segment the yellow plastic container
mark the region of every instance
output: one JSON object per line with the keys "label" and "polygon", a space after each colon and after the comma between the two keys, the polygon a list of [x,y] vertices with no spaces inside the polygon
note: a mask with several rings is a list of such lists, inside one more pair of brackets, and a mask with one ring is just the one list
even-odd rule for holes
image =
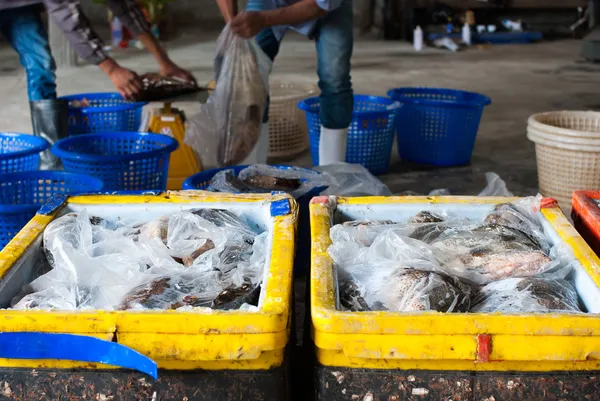
{"label": "yellow plastic container", "polygon": [[[64,333],[95,337],[125,345],[154,360],[162,370],[237,370],[264,371],[282,366],[289,337],[290,308],[297,207],[295,201],[287,195],[232,195],[211,193],[202,191],[182,191],[151,195],[97,195],[56,198],[42,209],[0,253],[0,301],[5,306],[26,281],[25,270],[41,257],[42,230],[57,216],[86,208],[90,214],[107,218],[137,215],[148,220],[172,212],[196,208],[218,208],[230,210],[240,214],[252,223],[270,230],[269,253],[258,312],[197,309],[192,312],[162,311],[84,311],[0,310],[0,332]],[[0,368],[105,369],[111,366],[60,360],[25,360],[0,358]]]}
{"label": "yellow plastic container", "polygon": [[379,219],[405,221],[421,210],[437,211],[450,208],[460,215],[483,219],[495,204],[507,202],[507,198],[457,197],[375,197],[353,198],[315,197],[310,205],[312,238],[311,307],[313,335],[318,365],[326,367],[361,369],[460,371],[533,372],[582,371],[600,370],[600,285],[600,260],[570,224],[555,203],[545,198],[540,212],[545,231],[555,243],[562,242],[571,247],[579,263],[573,274],[575,286],[590,314],[526,314],[518,315],[426,312],[418,313],[371,312],[345,312],[336,309],[336,295],[337,287],[332,260],[326,252],[331,243],[329,232],[332,225],[342,221],[365,219]]}

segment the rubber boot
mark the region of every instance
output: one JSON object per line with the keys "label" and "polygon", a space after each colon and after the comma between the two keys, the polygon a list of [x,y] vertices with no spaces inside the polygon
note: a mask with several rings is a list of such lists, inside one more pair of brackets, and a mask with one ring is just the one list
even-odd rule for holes
{"label": "rubber boot", "polygon": [[345,162],[348,131],[348,129],[329,129],[321,126],[321,132],[319,142],[319,165],[323,166],[336,163],[341,163]]}
{"label": "rubber boot", "polygon": [[262,123],[260,129],[260,133],[258,141],[254,147],[252,151],[244,161],[239,164],[243,165],[262,164],[267,164],[269,141],[269,126],[268,122],[266,123]]}
{"label": "rubber boot", "polygon": [[[59,140],[68,137],[68,101],[56,99],[47,100],[31,101],[30,106],[32,125],[34,135],[42,138],[48,141],[52,145]],[[59,157],[53,156],[49,149],[41,153],[41,160],[40,169],[45,170],[53,170],[62,168]]]}

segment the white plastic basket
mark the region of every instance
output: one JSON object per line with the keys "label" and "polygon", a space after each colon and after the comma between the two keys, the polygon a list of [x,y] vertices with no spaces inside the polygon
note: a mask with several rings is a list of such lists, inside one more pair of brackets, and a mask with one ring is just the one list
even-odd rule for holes
{"label": "white plastic basket", "polygon": [[317,86],[313,84],[292,84],[277,82],[271,82],[270,89],[269,128],[269,151],[268,156],[276,158],[287,157],[296,155],[304,151],[308,148],[308,131],[304,114],[297,106],[299,101],[314,95],[317,91]]}
{"label": "white plastic basket", "polygon": [[527,134],[529,139],[535,143],[538,172],[539,187],[542,194],[557,199],[562,206],[568,208],[571,203],[571,197],[574,190],[595,190],[600,189],[600,113],[588,111],[559,111],[535,114],[529,118]]}

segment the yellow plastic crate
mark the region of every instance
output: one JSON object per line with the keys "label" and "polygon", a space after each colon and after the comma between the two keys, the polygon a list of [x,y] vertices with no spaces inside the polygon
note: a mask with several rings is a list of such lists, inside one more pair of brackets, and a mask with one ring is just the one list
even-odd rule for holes
{"label": "yellow plastic crate", "polygon": [[[260,310],[256,312],[211,310],[199,309],[193,312],[162,311],[86,311],[0,310],[0,332],[28,332],[73,334],[95,337],[124,345],[154,360],[160,368],[170,370],[266,370],[282,366],[289,337],[291,291],[297,209],[295,201],[287,195],[237,195],[219,194],[200,191],[182,191],[151,195],[93,195],[53,198],[0,253],[0,303],[5,306],[27,280],[27,272],[41,256],[42,231],[57,216],[86,208],[90,214],[106,218],[137,215],[148,220],[173,212],[195,208],[220,208],[230,210],[242,215],[252,223],[270,230],[269,251],[261,295]],[[107,369],[108,365],[62,360],[0,359],[0,368]]]}
{"label": "yellow plastic crate", "polygon": [[333,367],[400,370],[502,371],[533,372],[600,370],[600,279],[600,260],[569,223],[556,204],[548,199],[543,200],[541,212],[544,229],[555,243],[562,242],[571,247],[579,263],[574,272],[574,283],[590,314],[525,314],[519,315],[423,312],[418,313],[370,312],[345,312],[336,309],[336,283],[332,259],[326,253],[331,242],[329,232],[332,225],[346,220],[377,219],[404,221],[420,211],[452,210],[475,219],[484,217],[496,204],[507,202],[507,198],[457,197],[365,197],[361,198],[315,197],[310,205],[312,240],[311,307],[313,336],[318,364],[327,367]]}

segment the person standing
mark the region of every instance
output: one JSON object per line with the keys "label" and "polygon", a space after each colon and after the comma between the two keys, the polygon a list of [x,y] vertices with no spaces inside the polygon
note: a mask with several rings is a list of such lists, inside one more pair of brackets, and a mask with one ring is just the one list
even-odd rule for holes
{"label": "person standing", "polygon": [[[245,12],[238,13],[236,0],[216,0],[225,20],[230,26],[233,32],[244,38],[256,37],[258,44],[269,58],[274,61],[279,51],[281,43],[288,29],[292,29],[314,40],[317,53],[317,70],[320,92],[320,110],[321,130],[319,144],[319,166],[345,161],[348,128],[351,123],[354,103],[350,72],[350,64],[353,48],[353,17],[351,0],[249,0]],[[268,127],[268,104],[264,120],[264,126]],[[268,136],[268,128],[264,129]]]}
{"label": "person standing", "polygon": [[[116,89],[125,99],[133,99],[143,87],[140,77],[134,72],[121,66],[104,52],[102,42],[92,29],[88,20],[83,13],[78,0],[0,0],[0,31],[17,53],[26,72],[28,96],[30,103],[31,115],[34,134],[43,137],[52,144],[62,138],[68,136],[67,101],[57,99],[56,82],[56,65],[49,45],[48,34],[44,26],[41,16],[45,8],[50,18],[64,33],[77,54],[87,62],[97,65],[111,80]],[[153,35],[144,16],[134,0],[106,0],[107,5],[112,12],[154,56],[162,75],[180,77],[193,82],[193,76],[172,61]],[[57,160],[48,151],[42,155],[42,168],[57,168]]]}

